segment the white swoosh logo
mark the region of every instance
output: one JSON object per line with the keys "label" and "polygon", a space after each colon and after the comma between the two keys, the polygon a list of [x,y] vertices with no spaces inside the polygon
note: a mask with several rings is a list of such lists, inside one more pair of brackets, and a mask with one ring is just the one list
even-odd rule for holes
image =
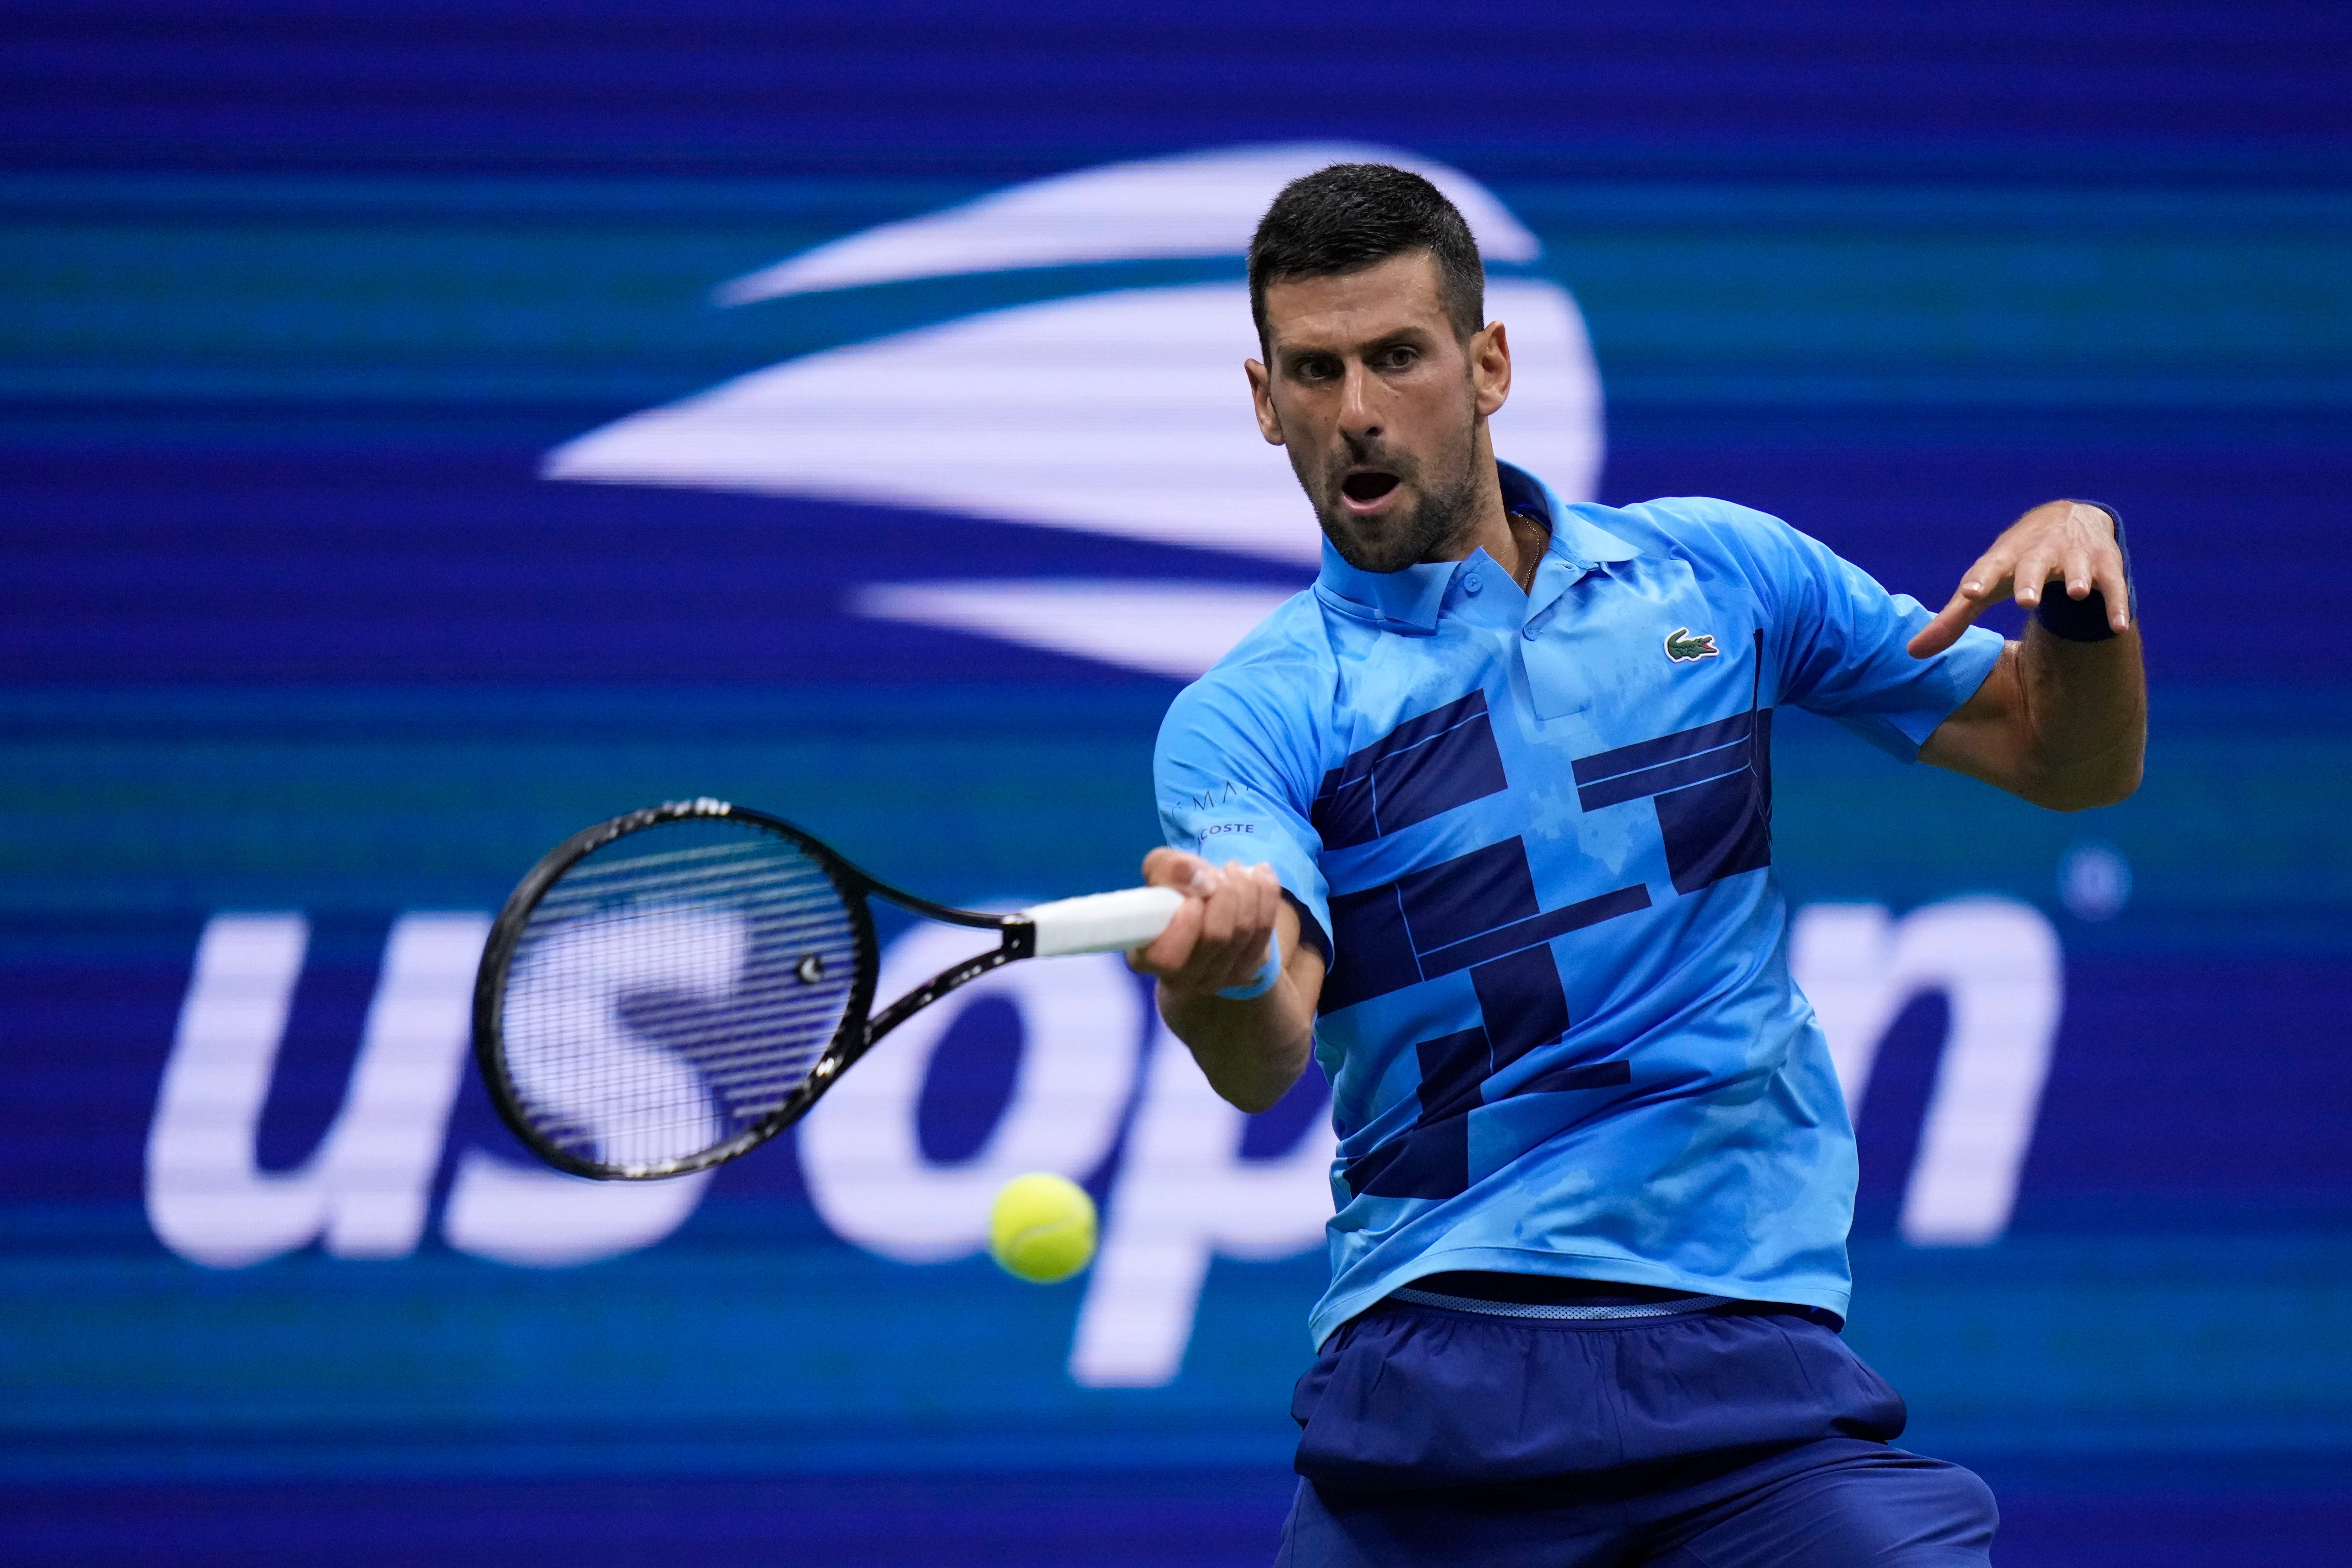
{"label": "white swoosh logo", "polygon": [[[1218,283],[1111,291],[1001,310],[791,360],[593,431],[550,452],[543,471],[555,479],[684,486],[879,504],[1127,537],[1313,567],[1321,539],[1283,453],[1264,444],[1252,419],[1242,361],[1258,353],[1244,285]],[[961,207],[851,236],[725,286],[720,297],[737,302],[822,289],[1080,261],[1241,254],[1262,209],[1287,179],[1346,157],[1406,163],[1430,176],[1464,209],[1490,257],[1531,259],[1537,241],[1490,194],[1457,172],[1382,149],[1303,143],[1114,165],[1015,187]],[[1171,574],[1192,582],[1103,583],[1049,592],[982,582],[866,591],[853,608],[1176,676],[1198,674],[1234,641],[1238,604],[1279,602],[1279,592],[1197,582],[1218,574],[1209,555]],[[1514,396],[1494,424],[1498,454],[1546,478],[1568,500],[1589,499],[1601,457],[1600,390],[1581,319],[1565,289],[1538,278],[1490,279],[1488,318],[1508,323],[1515,358]],[[1119,617],[1149,598],[1154,613]]]}

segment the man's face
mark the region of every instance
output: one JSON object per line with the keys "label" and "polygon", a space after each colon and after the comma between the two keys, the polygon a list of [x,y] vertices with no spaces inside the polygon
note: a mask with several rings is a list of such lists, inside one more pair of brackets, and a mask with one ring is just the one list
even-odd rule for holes
{"label": "man's face", "polygon": [[1504,402],[1509,377],[1507,349],[1499,322],[1462,342],[1443,306],[1435,258],[1417,250],[1342,276],[1277,279],[1266,288],[1267,363],[1247,363],[1261,429],[1267,441],[1283,446],[1327,535],[1346,561],[1363,570],[1390,573],[1423,561],[1460,555],[1476,521],[1482,463],[1491,467],[1483,420]]}

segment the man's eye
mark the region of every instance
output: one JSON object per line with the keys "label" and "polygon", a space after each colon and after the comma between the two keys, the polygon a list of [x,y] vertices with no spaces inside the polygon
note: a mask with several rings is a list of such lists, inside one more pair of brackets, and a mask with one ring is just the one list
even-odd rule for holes
{"label": "man's eye", "polygon": [[1332,362],[1319,359],[1295,362],[1293,373],[1297,379],[1304,381],[1318,381],[1328,378],[1335,372]]}
{"label": "man's eye", "polygon": [[1411,348],[1400,346],[1390,350],[1381,356],[1383,367],[1394,370],[1407,369],[1418,360],[1417,353]]}

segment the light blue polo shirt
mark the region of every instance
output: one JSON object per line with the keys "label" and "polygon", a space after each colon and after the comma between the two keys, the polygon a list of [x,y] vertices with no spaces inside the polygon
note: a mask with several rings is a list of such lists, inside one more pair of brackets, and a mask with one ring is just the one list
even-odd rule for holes
{"label": "light blue polo shirt", "polygon": [[1929,614],[1777,519],[1716,500],[1668,499],[1622,509],[1565,504],[1532,476],[1500,466],[1507,504],[1549,517],[1553,538],[1527,595],[1489,556],[1365,574],[1326,547],[1318,582],[1270,616],[1170,708],[1154,764],[1167,842],[1216,860],[1267,861],[1328,934],[1331,959],[1316,1030],[1316,1054],[1334,1090],[1332,1284],[1311,1316],[1316,1342],[1393,1289],[1431,1272],[1479,1269],[1622,1281],[1845,1311],[1851,1287],[1845,1251],[1856,1173],[1853,1138],[1822,1033],[1787,969],[1785,904],[1769,863],[1771,711],[1790,703],[1832,717],[1905,761],[1990,672],[2002,639],[1980,627],[1926,661],[1904,651]]}

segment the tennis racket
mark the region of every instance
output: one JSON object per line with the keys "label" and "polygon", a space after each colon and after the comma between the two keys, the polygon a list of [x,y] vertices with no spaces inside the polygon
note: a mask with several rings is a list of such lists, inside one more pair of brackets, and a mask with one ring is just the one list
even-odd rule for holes
{"label": "tennis racket", "polygon": [[[493,925],[477,976],[473,1037],[478,1068],[503,1120],[536,1155],[562,1171],[597,1179],[654,1179],[700,1170],[744,1154],[797,1120],[875,1044],[919,1010],[993,968],[1020,959],[1125,950],[1157,938],[1183,901],[1172,889],[1143,888],[1049,902],[1013,914],[977,913],[917,898],[863,872],[815,838],[779,818],[706,797],[638,810],[583,830],[548,854],[517,886]],[[931,920],[1000,931],[999,946],[948,969],[874,1013],[879,956],[869,904],[876,896]]]}

